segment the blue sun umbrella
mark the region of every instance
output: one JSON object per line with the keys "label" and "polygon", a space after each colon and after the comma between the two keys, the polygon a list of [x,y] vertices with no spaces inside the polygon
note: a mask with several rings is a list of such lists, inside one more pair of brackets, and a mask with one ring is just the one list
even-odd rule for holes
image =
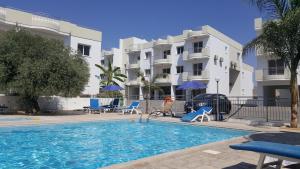
{"label": "blue sun umbrella", "polygon": [[[207,85],[204,83],[197,81],[189,81],[184,83],[178,87],[177,86],[177,90],[188,90],[199,89],[203,89],[207,88]],[[193,100],[193,98],[192,100],[193,96],[191,96],[192,105],[192,109],[194,107]]]}
{"label": "blue sun umbrella", "polygon": [[123,88],[117,85],[107,85],[109,86],[104,86],[106,87],[102,88],[102,90],[107,91],[116,91],[123,90]]}
{"label": "blue sun umbrella", "polygon": [[203,89],[207,88],[207,85],[204,83],[197,81],[189,81],[184,83],[178,87],[177,86],[177,90],[188,90],[199,89]]}

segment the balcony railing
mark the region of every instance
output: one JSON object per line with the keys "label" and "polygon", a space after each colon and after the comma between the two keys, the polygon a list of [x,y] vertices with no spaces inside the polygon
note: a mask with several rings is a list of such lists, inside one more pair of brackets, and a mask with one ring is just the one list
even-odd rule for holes
{"label": "balcony railing", "polygon": [[171,46],[171,44],[170,40],[166,39],[160,39],[156,40],[153,44],[153,46]]}
{"label": "balcony railing", "polygon": [[208,34],[202,31],[190,31],[192,32],[188,32],[187,37],[188,38],[192,38],[203,37],[207,37],[208,35]]}
{"label": "balcony railing", "polygon": [[129,53],[133,53],[140,52],[141,51],[141,47],[138,45],[136,44],[131,46],[127,49],[128,54]]}
{"label": "balcony railing", "polygon": [[267,68],[269,69],[264,69],[256,70],[255,72],[256,76],[256,80],[259,81],[264,81],[281,80],[289,80],[290,78],[290,71],[284,68]]}
{"label": "balcony railing", "polygon": [[160,77],[155,80],[155,83],[171,83],[170,76],[171,75],[165,75],[161,77]]}
{"label": "balcony railing", "polygon": [[103,51],[103,55],[106,56],[113,56],[113,52],[111,51]]}
{"label": "balcony railing", "polygon": [[165,65],[163,64],[167,65],[171,65],[172,63],[171,56],[166,57],[168,58],[162,59],[155,59],[154,61],[154,65]]}
{"label": "balcony railing", "polygon": [[48,28],[58,31],[60,30],[60,23],[56,20],[50,18],[34,15],[32,17],[32,24],[35,26],[39,26]]}
{"label": "balcony railing", "polygon": [[196,75],[192,72],[183,72],[182,77],[182,81],[187,81],[198,80],[202,80],[206,81],[210,79],[209,72],[210,71],[201,71],[201,73],[197,75]]}
{"label": "balcony railing", "polygon": [[139,69],[140,67],[140,62],[136,62],[128,64],[128,69]]}
{"label": "balcony railing", "polygon": [[126,80],[128,81],[125,83],[125,84],[129,86],[140,85],[141,85],[141,81],[140,78],[131,78]]}
{"label": "balcony railing", "polygon": [[202,59],[206,59],[210,57],[210,52],[209,48],[205,47],[207,48],[203,48],[196,53],[194,52],[194,48],[190,48],[190,49],[183,52],[183,60],[187,61],[189,60],[193,61],[191,60]]}

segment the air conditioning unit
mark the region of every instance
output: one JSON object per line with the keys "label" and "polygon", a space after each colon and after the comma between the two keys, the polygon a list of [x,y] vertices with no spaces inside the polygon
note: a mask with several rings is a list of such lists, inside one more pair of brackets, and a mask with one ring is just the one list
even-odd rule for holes
{"label": "air conditioning unit", "polygon": [[224,61],[224,58],[222,57],[221,56],[219,61],[222,62]]}
{"label": "air conditioning unit", "polygon": [[218,55],[214,55],[214,60],[218,60],[219,59]]}
{"label": "air conditioning unit", "polygon": [[235,64],[233,66],[235,70],[237,67],[237,63],[233,63]]}

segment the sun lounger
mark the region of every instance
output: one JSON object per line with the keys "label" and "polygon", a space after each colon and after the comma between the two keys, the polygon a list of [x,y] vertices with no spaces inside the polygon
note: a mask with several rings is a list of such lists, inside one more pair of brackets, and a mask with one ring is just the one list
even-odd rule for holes
{"label": "sun lounger", "polygon": [[210,118],[208,114],[210,114],[212,110],[212,108],[210,107],[204,106],[202,107],[196,111],[192,112],[191,112],[187,114],[181,118],[181,121],[188,122],[193,122],[197,120],[199,118],[201,118],[200,122],[201,121],[202,123],[205,117],[206,117],[209,122],[210,120]]}
{"label": "sun lounger", "polygon": [[100,105],[102,104],[99,102],[99,99],[90,99],[90,105],[89,110],[91,113],[94,112],[98,111],[100,113],[102,111],[104,111],[105,113],[106,109],[106,108]]}
{"label": "sun lounger", "polygon": [[138,115],[139,113],[140,112],[136,109],[139,107],[140,102],[136,101],[133,101],[128,107],[121,109],[123,114],[128,113],[132,114],[134,110]]}
{"label": "sun lounger", "polygon": [[[284,160],[300,163],[300,146],[276,143],[260,141],[251,141],[246,143],[234,145],[230,145],[230,148],[237,150],[242,150],[255,152],[260,153],[260,157],[258,162],[257,169],[262,169],[267,166],[270,165],[276,165],[276,169],[280,169],[283,161]],[[274,163],[274,162],[269,163],[265,164],[264,163],[266,156],[278,159],[278,161]]]}
{"label": "sun lounger", "polygon": [[115,111],[119,106],[120,99],[117,98],[115,99],[108,105],[104,105],[101,107],[103,107],[109,111]]}

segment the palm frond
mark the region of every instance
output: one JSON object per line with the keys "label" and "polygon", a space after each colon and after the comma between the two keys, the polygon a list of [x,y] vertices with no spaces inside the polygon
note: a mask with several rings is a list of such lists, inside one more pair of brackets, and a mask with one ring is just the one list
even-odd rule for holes
{"label": "palm frond", "polygon": [[127,78],[127,76],[123,74],[119,73],[121,74],[115,74],[114,76],[118,77]]}
{"label": "palm frond", "polygon": [[270,17],[275,18],[283,18],[288,12],[291,8],[291,5],[290,0],[249,0],[250,4],[253,5],[257,6],[257,7],[260,11],[264,13],[264,12],[270,16]]}
{"label": "palm frond", "polygon": [[115,67],[113,70],[113,72],[118,72],[120,69],[120,67]]}
{"label": "palm frond", "polygon": [[125,82],[123,81],[125,80],[119,77],[114,76],[113,79],[115,79],[121,82]]}
{"label": "palm frond", "polygon": [[96,64],[95,65],[95,66],[102,70],[103,73],[105,74],[107,72],[103,66]]}

